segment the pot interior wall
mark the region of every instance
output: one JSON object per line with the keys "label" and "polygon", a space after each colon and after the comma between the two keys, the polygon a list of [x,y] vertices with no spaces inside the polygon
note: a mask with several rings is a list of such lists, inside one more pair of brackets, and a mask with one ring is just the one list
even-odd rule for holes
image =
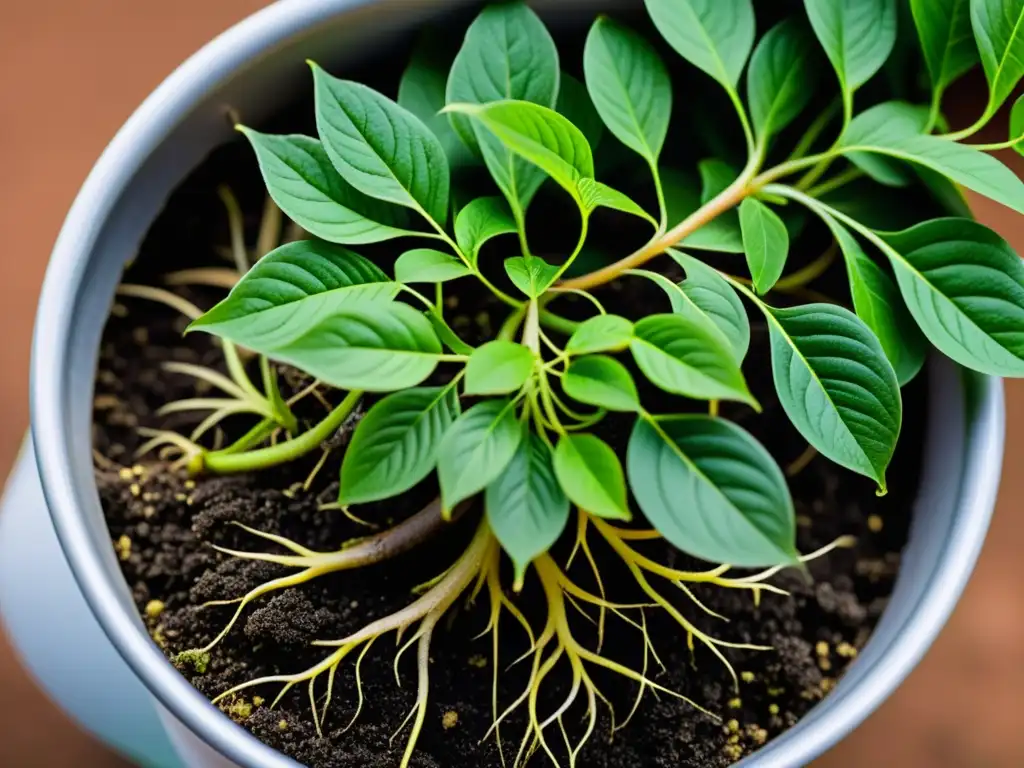
{"label": "pot interior wall", "polygon": [[[130,149],[117,171],[91,179],[92,186],[108,194],[91,208],[88,223],[61,237],[79,238],[79,249],[90,257],[74,263],[71,275],[52,275],[48,280],[69,282],[74,301],[58,309],[62,316],[39,319],[66,326],[60,349],[35,349],[36,356],[56,361],[50,373],[62,377],[60,419],[64,425],[63,458],[68,462],[79,514],[84,516],[91,549],[103,559],[90,575],[81,558],[73,564],[81,580],[102,572],[102,585],[86,590],[97,613],[114,609],[97,607],[97,597],[118,595],[118,611],[136,624],[138,638],[113,638],[136,664],[146,653],[163,663],[155,648],[145,652],[140,644],[151,645],[117,566],[96,490],[91,453],[92,390],[100,337],[123,266],[133,257],[145,233],[175,186],[218,145],[237,139],[226,116],[230,107],[256,124],[310,85],[306,58],[318,60],[337,74],[369,51],[379,50],[429,18],[469,3],[462,0],[382,0],[378,2],[327,0],[286,0],[266,10],[245,28],[246,41],[210,51],[206,68],[190,66],[186,80],[180,77],[161,89],[123,131],[133,140],[114,144],[114,149]],[[942,575],[946,545],[959,534],[957,513],[965,502],[964,480],[977,473],[976,462],[999,461],[992,453],[967,461],[971,441],[990,440],[999,411],[998,395],[991,382],[964,374],[946,361],[934,361],[930,368],[932,410],[925,463],[924,490],[915,510],[915,524],[891,607],[868,648],[834,692],[801,723],[758,755],[758,766],[797,765],[813,757],[874,708],[897,682],[864,690],[857,684],[891,662],[890,652],[915,618],[914,609]],[[640,2],[549,0],[535,4],[555,26],[620,5],[639,7]],[[193,714],[209,706],[182,678],[177,685],[164,675],[152,688],[163,688],[162,699],[190,698]],[[232,727],[226,720],[202,728],[223,746]],[[829,728],[814,730],[814,723],[836,717]],[[910,666],[901,661],[892,673],[901,677]],[[929,619],[940,624],[946,619],[941,609]],[[288,17],[276,6],[292,6],[297,11]],[[973,557],[963,560],[963,569],[973,566]],[[801,740],[802,731],[816,731]],[[45,370],[36,364],[36,377]]]}

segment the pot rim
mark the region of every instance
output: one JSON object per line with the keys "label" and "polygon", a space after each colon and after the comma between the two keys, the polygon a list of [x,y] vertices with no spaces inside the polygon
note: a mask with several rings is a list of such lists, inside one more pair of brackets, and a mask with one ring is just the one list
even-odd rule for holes
{"label": "pot rim", "polygon": [[[74,444],[68,426],[67,382],[52,373],[65,370],[77,296],[102,227],[142,164],[199,101],[258,54],[339,14],[373,4],[378,0],[279,0],[218,35],[171,74],[128,119],[97,162],[73,203],[54,247],[41,294],[33,342],[31,370],[31,422],[37,460],[48,507],[62,547],[86,601],[113,645],[158,701],[206,743],[239,765],[266,768],[295,768],[297,763],[263,743],[226,717],[214,716],[210,703],[172,666],[134,617],[125,610],[116,583],[89,534],[79,497],[96,490],[79,488],[70,464]],[[965,437],[970,445],[954,530],[922,596],[902,622],[902,631],[890,640],[881,661],[860,684],[860,695],[817,715],[816,708],[801,722],[814,719],[813,726],[785,734],[753,757],[758,766],[788,768],[809,762],[847,734],[891,694],[923,656],[947,620],[966,585],[984,541],[998,489],[1005,428],[1002,384],[998,379],[981,377],[973,398],[978,404]]]}

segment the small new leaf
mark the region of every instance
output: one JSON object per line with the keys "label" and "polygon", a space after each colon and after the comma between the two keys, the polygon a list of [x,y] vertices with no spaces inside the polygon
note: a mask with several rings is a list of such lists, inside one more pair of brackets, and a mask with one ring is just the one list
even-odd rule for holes
{"label": "small new leaf", "polygon": [[538,257],[532,256],[528,257],[513,257],[506,260],[505,265],[506,272],[515,286],[527,296],[533,298],[539,297],[551,286],[558,272],[558,268],[551,265]]}
{"label": "small new leaf", "polygon": [[332,77],[315,64],[311,64],[314,74],[317,129],[325,150],[337,171],[354,187],[369,196],[417,210],[441,226],[447,221],[450,184],[450,173],[444,150],[438,138],[412,113],[365,85]]}
{"label": "small new leaf", "polygon": [[886,487],[885,473],[893,454],[902,423],[902,405],[899,384],[892,367],[875,335],[856,315],[841,307],[823,304],[813,304],[790,309],[764,308],[770,326],[774,380],[781,404],[796,428],[810,444],[836,463],[875,480],[883,491]]}
{"label": "small new leaf", "polygon": [[339,501],[343,504],[363,504],[399,496],[423,481],[436,466],[438,449],[446,432],[460,414],[460,405],[455,387],[411,389],[389,395],[374,405],[360,422],[345,453],[342,465]]}
{"label": "small new leaf", "polygon": [[513,402],[502,399],[481,402],[463,414],[448,431],[440,447],[438,459],[438,470],[442,496],[442,508],[447,516],[458,504],[483,490],[501,475],[512,460],[523,439],[523,431],[516,416]]}
{"label": "small new leaf", "polygon": [[652,166],[656,165],[665,142],[672,110],[673,93],[670,78],[663,62],[649,43],[638,34],[606,17],[600,17],[593,26],[587,40],[584,56],[584,68],[587,87],[594,104],[605,125],[622,143],[645,158]]}
{"label": "small new leaf", "polygon": [[713,400],[735,400],[760,408],[749,390],[739,366],[720,332],[681,315],[651,315],[636,323],[631,349],[638,366],[652,383],[670,393],[698,399]]}
{"label": "small new leaf", "polygon": [[380,242],[408,234],[407,212],[403,209],[374,199],[355,189],[338,174],[320,142],[315,139],[299,135],[281,136],[263,134],[247,128],[239,128],[253,146],[268,192],[284,213],[310,233],[329,242],[354,245]]}
{"label": "small new leaf", "polygon": [[505,201],[497,197],[487,197],[477,199],[468,204],[457,216],[455,226],[456,242],[473,265],[477,264],[480,250],[489,240],[502,235],[517,233],[517,226]]}
{"label": "small new leaf", "polygon": [[585,212],[589,214],[598,207],[604,207],[633,215],[645,219],[657,228],[659,223],[649,214],[629,197],[607,185],[589,178],[581,178],[577,185],[579,199]]}
{"label": "small new leaf", "polygon": [[389,303],[397,294],[398,286],[370,261],[342,247],[315,240],[301,240],[283,246],[264,256],[240,280],[225,299],[191,324],[188,330],[201,330],[242,345],[254,351],[268,352],[289,343],[333,313],[341,311],[357,311],[363,307]]}
{"label": "small new leaf", "polygon": [[694,415],[667,419],[654,424],[638,419],[629,444],[627,462],[630,485],[639,506],[652,525],[674,546],[700,559],[742,567],[757,568],[797,563],[795,510],[783,474],[766,449],[739,427],[723,419]]}
{"label": "small new leaf", "polygon": [[551,450],[537,435],[526,434],[508,465],[499,477],[486,488],[485,497],[488,525],[513,562],[515,570],[516,589],[520,589],[528,566],[535,558],[544,553],[558,540],[569,519],[570,504],[555,475]]}
{"label": "small new leaf", "polygon": [[583,510],[598,517],[628,521],[632,518],[628,506],[625,480],[621,465],[614,451],[605,443],[595,436],[587,434],[567,434],[560,439],[554,455],[554,467],[558,480],[569,499]]}
{"label": "small new leaf", "polygon": [[751,0],[645,0],[648,11],[656,27],[669,44],[685,59],[708,74],[731,91],[735,91],[742,71],[753,46],[755,34],[755,16]]}
{"label": "small new leaf", "polygon": [[467,364],[465,391],[466,395],[495,395],[512,393],[520,390],[532,374],[536,361],[534,354],[525,346],[509,341],[498,340],[485,344],[474,351]]}
{"label": "small new leaf", "polygon": [[640,409],[639,396],[633,379],[624,365],[613,358],[601,355],[594,355],[576,359],[571,363],[562,380],[565,393],[579,402],[599,407],[611,411],[634,412]]}
{"label": "small new leaf", "polygon": [[581,323],[567,342],[566,351],[572,355],[584,355],[599,352],[615,352],[624,350],[628,347],[633,336],[633,323],[627,319],[616,315],[599,315]]}
{"label": "small new leaf", "polygon": [[771,290],[784,271],[789,251],[789,235],[784,222],[769,207],[753,197],[747,197],[740,206],[740,220],[748,266],[757,292],[762,295]]}

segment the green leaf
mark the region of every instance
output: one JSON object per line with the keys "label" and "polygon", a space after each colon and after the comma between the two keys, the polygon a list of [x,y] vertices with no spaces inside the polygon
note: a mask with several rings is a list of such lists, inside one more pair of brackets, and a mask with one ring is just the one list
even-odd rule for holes
{"label": "green leaf", "polygon": [[620,462],[612,449],[598,437],[588,434],[566,434],[561,438],[554,454],[554,469],[560,484],[572,503],[590,514],[606,519],[631,520],[628,504],[624,475]]}
{"label": "green leaf", "polygon": [[528,257],[513,257],[505,260],[505,269],[510,279],[517,288],[529,297],[536,298],[542,295],[553,283],[558,272],[558,268],[551,265],[538,257],[532,256]]}
{"label": "green leaf", "polygon": [[[468,30],[465,41],[454,62],[448,84],[446,102],[477,104],[513,99],[554,107],[558,99],[560,74],[558,50],[547,29],[535,13],[521,1],[491,5],[482,11]],[[524,212],[545,179],[539,169],[512,153],[486,131],[478,131],[465,115],[449,114],[451,123],[464,142],[475,150],[479,148],[493,178],[515,211]]]}
{"label": "green leaf", "polygon": [[554,473],[552,454],[547,445],[537,435],[527,434],[502,474],[486,488],[485,498],[488,524],[515,566],[515,578],[517,585],[522,583],[528,565],[537,557],[548,551],[556,542],[564,530],[570,516],[570,504]]}
{"label": "green leaf", "polygon": [[631,376],[625,366],[611,357],[600,355],[594,355],[576,359],[571,364],[562,379],[562,384],[566,394],[580,402],[613,411],[634,412],[640,409],[639,395]]}
{"label": "green leaf", "polygon": [[739,177],[739,171],[726,161],[715,158],[708,158],[698,162],[698,168],[702,183],[700,200],[702,205],[708,203],[727,189]]}
{"label": "green leaf", "polygon": [[269,349],[256,349],[271,357],[299,368],[315,378],[340,389],[380,392],[396,391],[418,385],[432,373],[437,366],[442,348],[431,323],[424,315],[405,304],[394,303],[387,305],[365,305],[334,312],[309,329],[304,335]]}
{"label": "green leaf", "polygon": [[974,40],[970,15],[971,0],[910,0],[915,25],[935,92],[941,94],[945,88],[971,68],[980,59]]}
{"label": "green leaf", "polygon": [[239,128],[253,146],[268,191],[275,202],[287,216],[315,236],[331,242],[354,245],[380,242],[409,234],[406,211],[371,198],[355,189],[338,174],[319,141],[300,135],[278,136],[259,133],[247,128]]}
{"label": "green leaf", "polygon": [[449,170],[443,147],[435,135],[412,113],[365,85],[332,77],[313,63],[317,129],[326,152],[338,172],[354,187],[369,196],[414,209],[443,226],[447,220],[450,182]]}
{"label": "green leaf", "polygon": [[645,0],[648,11],[655,25],[666,40],[683,58],[708,74],[731,91],[735,91],[744,66],[753,46],[755,34],[755,18],[751,0]]}
{"label": "green leaf", "polygon": [[438,459],[438,471],[441,489],[443,510],[448,513],[458,504],[485,489],[503,473],[514,457],[523,439],[523,431],[516,416],[514,403],[507,399],[482,401],[462,415],[448,431],[440,447]]}
{"label": "green leaf", "polygon": [[765,308],[770,328],[774,379],[781,404],[796,428],[810,444],[834,462],[877,481],[882,490],[886,487],[885,473],[894,451],[902,420],[902,403],[897,378],[878,340],[864,322],[845,308],[823,304],[813,304],[790,309]]}
{"label": "green leaf", "polygon": [[447,430],[459,416],[461,411],[456,389],[450,386],[443,388],[417,388],[391,394],[375,404],[360,422],[345,453],[342,465],[339,501],[343,504],[363,504],[399,496],[423,481],[436,466],[439,446]]}
{"label": "green leaf", "polygon": [[885,235],[898,284],[911,313],[930,341],[952,359],[968,367],[991,375],[1019,377],[1024,374],[1024,269],[1018,256],[1004,240],[985,226],[967,219],[946,218],[926,222],[903,232]]}
{"label": "green leaf", "polygon": [[656,165],[666,139],[672,110],[673,93],[670,79],[664,64],[652,46],[639,34],[602,15],[593,25],[587,40],[584,56],[584,68],[588,91],[603,122],[622,143],[642,156],[652,165]]}
{"label": "green leaf", "polygon": [[904,126],[887,124],[873,121],[860,123],[855,119],[843,139],[843,152],[873,152],[922,165],[946,176],[951,180],[1005,205],[1020,213],[1024,213],[1024,184],[1015,173],[994,157],[969,146],[931,135],[907,135]]}
{"label": "green leaf", "polygon": [[619,316],[606,314],[597,316],[584,321],[574,332],[570,338],[565,349],[570,355],[582,355],[600,352],[614,352],[626,349],[632,340],[633,332],[633,323],[627,319]]}
{"label": "green leaf", "polygon": [[753,54],[748,72],[747,96],[755,134],[764,139],[784,129],[800,114],[810,101],[818,84],[819,70],[816,65],[816,51],[813,40],[805,25],[795,19],[787,19],[775,26],[764,35]]}
{"label": "green leaf", "polygon": [[459,337],[445,321],[442,314],[435,307],[427,311],[426,315],[438,336],[441,342],[455,353],[461,355],[469,355],[473,353],[474,348],[463,341]]}
{"label": "green leaf", "polygon": [[985,111],[990,115],[995,113],[1011,94],[1024,73],[1024,0],[971,0],[970,8],[972,24],[982,63],[990,88],[989,108]]}
{"label": "green leaf", "polygon": [[[683,240],[682,245],[693,249],[732,253],[744,253],[737,211],[733,210],[715,218]],[[669,220],[673,222],[682,222],[702,206],[698,183],[690,175],[671,169],[662,169],[661,174]]]}
{"label": "green leaf", "polygon": [[789,234],[781,218],[766,205],[752,197],[747,197],[740,206],[740,220],[748,266],[757,292],[762,295],[768,292],[780,278],[784,270],[789,252]]}
{"label": "green leaf", "polygon": [[928,345],[909,312],[893,282],[880,266],[870,259],[854,236],[828,212],[816,206],[815,210],[829,228],[836,239],[844,256],[855,311],[878,339],[895,372],[900,386],[906,385],[921,371],[928,352]]}
{"label": "green leaf", "polygon": [[533,372],[536,360],[532,351],[523,345],[509,341],[499,340],[485,344],[474,351],[467,364],[465,391],[466,395],[494,395],[518,392],[525,384]]}
{"label": "green leaf", "polygon": [[[848,135],[855,137],[874,134],[879,131],[890,137],[923,135],[929,121],[929,108],[900,101],[888,101],[875,106],[856,116],[850,126]],[[894,187],[905,187],[914,182],[913,167],[887,156],[865,152],[849,152],[847,158],[879,183]]]}
{"label": "green leaf", "polygon": [[283,246],[264,256],[241,279],[226,298],[190,325],[188,330],[202,330],[254,350],[265,352],[281,346],[302,335],[326,317],[338,311],[357,311],[361,308],[391,302],[400,288],[370,261],[342,247],[315,240],[300,240]]}
{"label": "green leaf", "polygon": [[639,506],[650,522],[668,541],[686,553],[709,562],[756,568],[797,563],[798,555],[795,544],[796,524],[793,503],[783,474],[766,449],[744,430],[728,421],[694,414],[663,420],[654,425],[638,419],[629,442],[627,463],[630,485]]}
{"label": "green leaf", "polygon": [[869,80],[883,65],[892,51],[896,41],[897,27],[897,0],[805,0],[806,10],[815,33],[838,75],[844,93],[852,93]]}
{"label": "green leaf", "polygon": [[561,74],[561,82],[556,110],[579,128],[586,138],[592,149],[596,152],[603,138],[605,128],[601,117],[598,113],[584,84],[564,70]]}
{"label": "green leaf", "polygon": [[[447,103],[483,104],[511,99],[531,102],[549,107],[556,106],[559,90],[560,72],[558,50],[542,20],[523,2],[508,2],[489,6],[480,13],[467,32],[465,41],[453,64],[447,87]],[[470,121],[460,114],[451,114],[449,119],[464,142],[472,148],[478,147],[477,136]]]}
{"label": "green leaf", "polygon": [[756,408],[757,402],[750,393],[739,367],[721,333],[715,328],[679,315],[650,315],[638,322],[635,327],[635,335],[630,346],[637,363],[647,378],[658,387],[668,392],[696,399],[735,400],[747,403]]}
{"label": "green leaf", "polygon": [[1011,111],[1010,122],[1010,140],[1017,142],[1014,146],[1014,150],[1020,154],[1024,154],[1024,127],[1024,94],[1015,101],[1015,103]]}
{"label": "green leaf", "polygon": [[577,185],[581,178],[594,178],[594,166],[592,150],[583,133],[566,118],[549,108],[523,101],[501,101],[481,106],[469,104],[450,104],[447,111],[472,117],[494,135],[507,149],[541,169],[575,198],[580,199]]}
{"label": "green leaf", "polygon": [[579,180],[577,187],[578,191],[578,196],[584,210],[589,213],[599,207],[604,207],[636,216],[645,219],[657,228],[658,222],[636,203],[623,193],[593,179],[584,178]]}
{"label": "green leaf", "polygon": [[477,264],[480,250],[486,242],[501,235],[517,233],[518,229],[505,201],[497,197],[487,197],[477,199],[468,204],[458,215],[455,225],[456,242],[473,265]]}
{"label": "green leaf", "polygon": [[668,254],[685,270],[687,278],[677,286],[693,304],[698,309],[718,327],[725,336],[733,352],[734,359],[742,365],[750,346],[750,325],[746,310],[735,291],[719,272],[695,258],[675,249],[669,249]]}
{"label": "green leaf", "polygon": [[[677,284],[665,276],[655,272],[644,270],[629,270],[630,274],[644,277],[659,285],[667,295],[670,301],[673,313],[681,316],[696,324],[701,325],[717,338],[717,343],[733,352],[739,354],[732,341],[713,318],[697,305],[683,287],[683,283]],[[742,364],[743,356],[736,357],[737,364]],[[747,343],[749,343],[749,329]]]}
{"label": "green leaf", "polygon": [[416,249],[405,253],[396,260],[395,269],[396,281],[403,283],[441,283],[467,276],[474,273],[461,261],[450,254],[431,249]]}
{"label": "green leaf", "polygon": [[436,135],[444,149],[451,171],[476,164],[472,153],[455,132],[448,117],[441,113],[445,105],[448,76],[454,55],[450,50],[450,42],[434,28],[421,34],[419,43],[414,49],[410,62],[401,79],[398,94],[398,104],[416,116]]}

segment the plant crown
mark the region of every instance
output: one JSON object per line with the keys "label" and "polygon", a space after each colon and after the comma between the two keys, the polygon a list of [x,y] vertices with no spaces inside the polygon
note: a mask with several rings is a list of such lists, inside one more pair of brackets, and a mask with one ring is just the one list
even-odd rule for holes
{"label": "plant crown", "polygon": [[[990,121],[1024,75],[1024,3],[1020,0],[911,0],[904,20],[898,0],[804,0],[805,9],[757,35],[753,0],[646,0],[646,9],[668,47],[722,87],[733,115],[702,115],[692,97],[675,90],[664,52],[623,23],[601,16],[589,31],[579,80],[564,71],[555,43],[540,19],[522,2],[493,5],[477,16],[451,66],[428,47],[419,48],[401,82],[397,102],[360,83],[338,79],[312,63],[317,136],[271,135],[240,127],[253,146],[270,195],[283,212],[313,237],[282,246],[258,260],[222,302],[191,325],[345,390],[381,394],[355,431],[341,469],[340,504],[353,505],[397,497],[437,472],[444,514],[482,493],[489,526],[516,566],[517,578],[563,534],[573,505],[599,519],[630,520],[634,504],[665,539],[696,558],[743,568],[797,563],[794,509],[784,474],[765,448],[740,426],[717,415],[720,400],[758,407],[741,370],[751,340],[746,300],[768,323],[775,390],[795,429],[822,455],[886,488],[886,474],[902,425],[901,387],[918,375],[932,346],[965,367],[997,376],[1024,376],[1024,266],[1005,240],[971,218],[958,188],[965,187],[1024,213],[1024,184],[986,150],[1021,146],[1024,100],[1012,108],[1012,140],[996,146],[962,143]],[[780,308],[768,296],[801,287],[822,272],[823,261],[787,276],[787,257],[805,211],[828,227],[846,267],[853,312],[829,300]],[[445,319],[444,289],[452,281],[475,281],[509,309],[500,333],[479,347],[464,342]],[[578,245],[557,256],[531,252],[527,213],[544,184],[558,186],[579,212]],[[736,124],[745,161],[735,165],[730,146],[698,163],[700,179],[661,158],[686,121],[726,137]],[[951,134],[940,111],[943,92],[980,60],[992,94],[976,125]],[[635,251],[587,268],[592,222],[613,215],[637,217],[651,234]],[[595,289],[619,278],[654,281],[668,296],[664,310],[628,317],[607,313]],[[892,229],[890,188],[924,188],[956,214]],[[631,369],[668,394],[710,403],[709,414],[650,413]],[[644,172],[655,210],[599,179],[608,166],[601,155]],[[611,411],[636,417],[624,464],[592,429]],[[897,88],[905,57],[919,44],[930,78],[930,101],[912,102],[918,84]],[[353,248],[393,240],[419,241],[396,260],[393,277]],[[700,255],[745,254],[750,279],[725,274]],[[560,298],[583,294],[594,313],[580,323],[552,310]],[[469,200],[462,181],[485,168],[493,181],[492,193]],[[686,274],[681,284],[644,267],[655,258],[672,259]],[[510,252],[502,275],[489,244],[499,237]],[[452,371],[441,385],[428,383],[438,370]],[[893,87],[871,89],[884,75]]]}

